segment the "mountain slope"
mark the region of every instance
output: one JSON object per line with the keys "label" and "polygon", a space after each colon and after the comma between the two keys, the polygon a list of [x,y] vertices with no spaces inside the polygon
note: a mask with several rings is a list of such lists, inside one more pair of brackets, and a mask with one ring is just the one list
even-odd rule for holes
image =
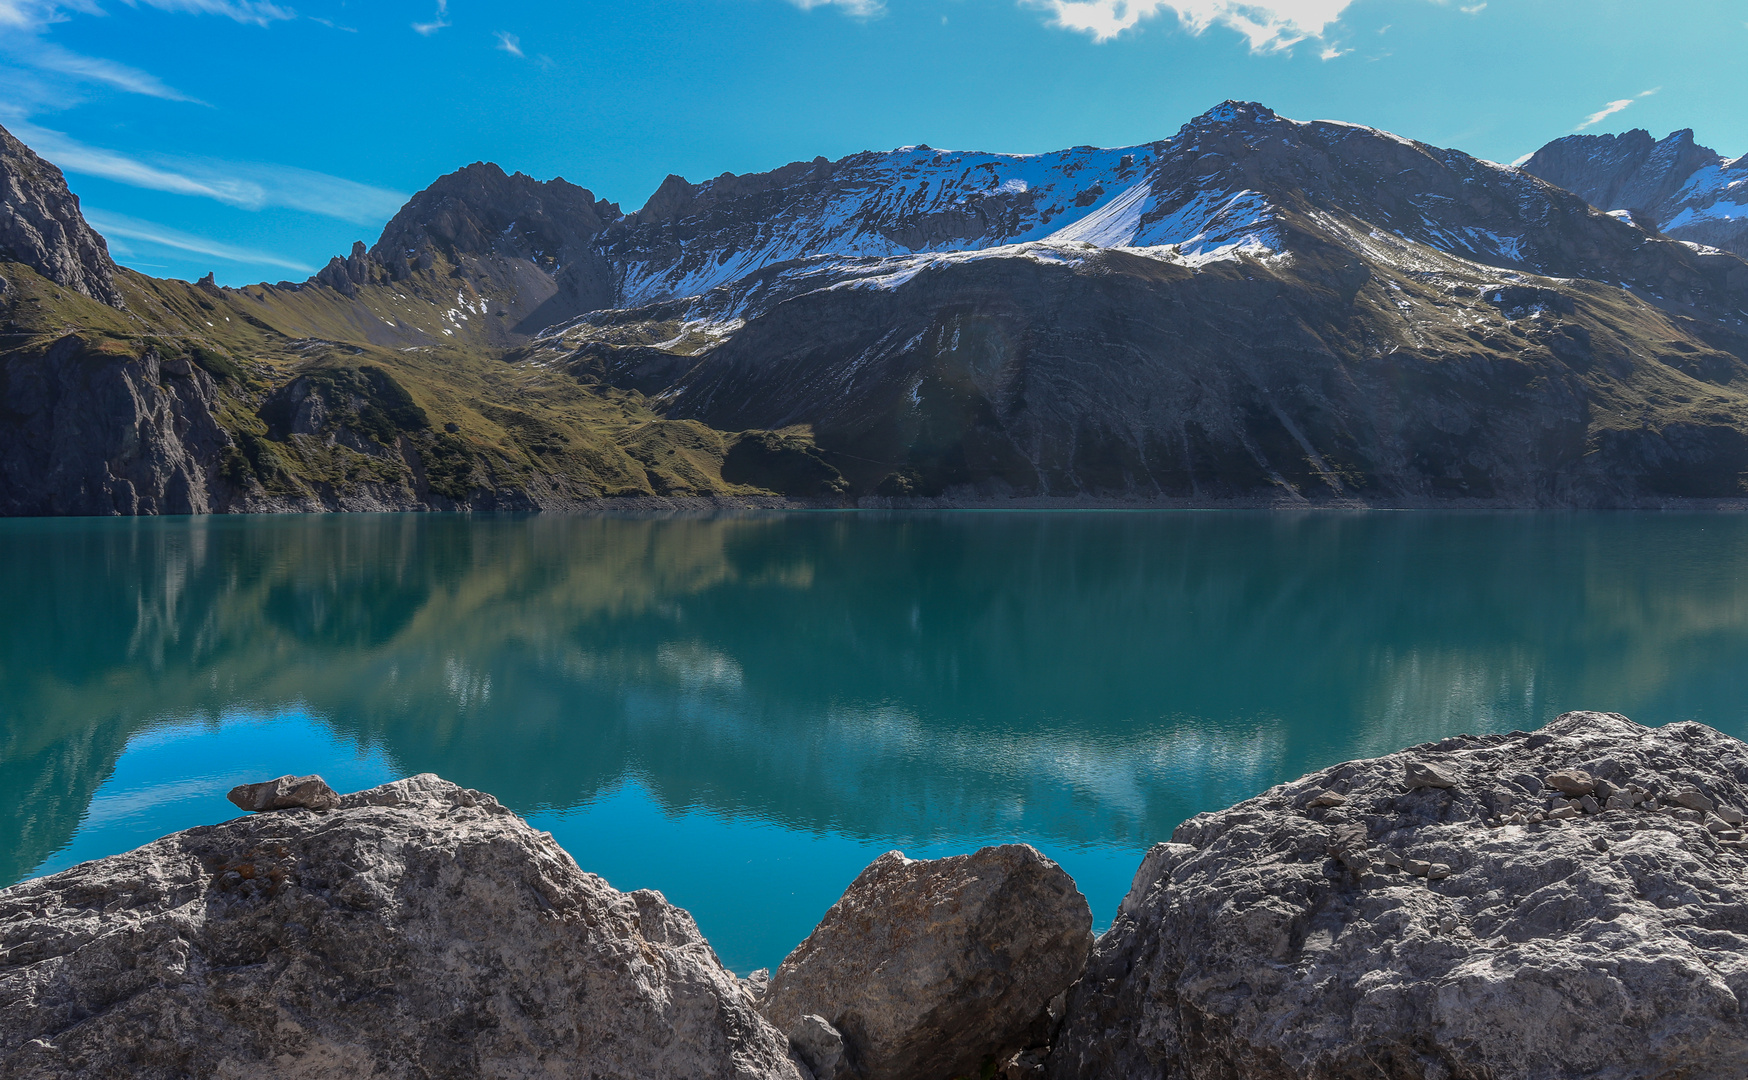
{"label": "mountain slope", "polygon": [[1605,210],[1626,212],[1631,220],[1675,238],[1715,247],[1748,257],[1748,155],[1731,161],[1695,142],[1692,130],[1682,129],[1657,142],[1642,128],[1619,135],[1571,135],[1547,144],[1524,163],[1524,170],[1570,190]]}
{"label": "mountain slope", "polygon": [[1525,505],[1612,505],[1665,496],[1738,497],[1748,458],[1743,432],[1748,264],[1652,237],[1525,173],[1348,124],[1290,122],[1259,106],[1228,103],[1153,148],[1132,185],[1057,232],[1017,245],[972,238],[936,254],[781,263],[697,299],[591,316],[547,335],[541,345],[578,374],[656,390],[664,413],[725,427],[809,427],[826,455],[860,491],[969,497],[1078,496],[1136,499],[1345,499],[1415,505],[1462,497]]}
{"label": "mountain slope", "polygon": [[[724,432],[659,417],[635,393],[588,387],[529,364],[505,364],[501,344],[525,339],[510,330],[456,328],[489,322],[492,299],[535,307],[600,286],[570,268],[588,266],[584,244],[598,202],[558,181],[543,187],[556,220],[525,213],[520,233],[456,211],[440,197],[409,205],[406,228],[388,238],[413,250],[398,281],[374,263],[370,283],[251,286],[247,290],[154,279],[111,265],[58,171],[25,152],[0,157],[0,223],[30,226],[0,262],[0,514],[121,514],[414,509],[541,509],[636,497],[709,496],[739,501],[767,499],[791,485],[807,496],[834,490],[835,475],[803,440]],[[529,195],[534,182],[474,167],[501,186]],[[533,262],[551,254],[550,275]]]}
{"label": "mountain slope", "polygon": [[[62,289],[47,277],[76,243],[7,262],[0,360],[0,512],[43,513],[572,506],[628,496],[845,500],[919,497],[959,504],[1055,497],[1164,504],[1638,506],[1693,498],[1748,502],[1748,262],[1623,220],[1532,174],[1352,124],[1292,121],[1254,103],[1226,102],[1154,144],[1017,157],[908,148],[690,184],[674,176],[631,215],[580,187],[472,164],[415,196],[368,249],[361,243],[309,281],[233,289],[113,272],[119,308]],[[68,205],[64,184],[39,170],[9,187],[32,205]]]}

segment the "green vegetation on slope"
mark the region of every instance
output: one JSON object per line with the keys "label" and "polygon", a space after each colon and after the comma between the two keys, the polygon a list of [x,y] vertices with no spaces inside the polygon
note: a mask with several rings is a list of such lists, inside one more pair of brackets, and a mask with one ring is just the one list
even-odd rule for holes
{"label": "green vegetation on slope", "polygon": [[[9,286],[0,299],[0,374],[24,356],[40,361],[49,348],[69,349],[93,365],[138,363],[153,356],[161,371],[198,369],[212,388],[206,406],[226,438],[209,466],[229,498],[212,509],[531,508],[630,496],[770,497],[792,475],[809,496],[820,492],[819,463],[805,439],[792,432],[772,439],[721,433],[696,422],[663,420],[639,392],[600,385],[543,367],[503,335],[472,331],[467,323],[492,318],[493,302],[459,286],[473,313],[458,313],[430,295],[446,288],[435,271],[412,282],[364,286],[351,298],[323,286],[254,286],[238,291],[120,272],[126,307],[119,311],[55,285],[19,264],[0,264]],[[361,323],[366,315],[381,319],[380,332]]]}

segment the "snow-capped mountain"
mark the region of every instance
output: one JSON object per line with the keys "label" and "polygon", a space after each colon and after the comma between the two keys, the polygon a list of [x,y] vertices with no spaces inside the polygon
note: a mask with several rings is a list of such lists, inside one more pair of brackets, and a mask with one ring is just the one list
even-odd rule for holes
{"label": "snow-capped mountain", "polygon": [[[854,282],[890,288],[929,267],[999,254],[1057,261],[1080,258],[1088,248],[1122,248],[1191,265],[1220,257],[1289,255],[1294,234],[1334,238],[1375,258],[1393,246],[1404,259],[1426,258],[1402,245],[1485,265],[1569,277],[1619,277],[1617,263],[1645,244],[1645,235],[1624,222],[1587,214],[1568,194],[1521,171],[1353,124],[1289,120],[1260,105],[1227,101],[1158,143],[1105,150],[1081,148],[1031,156],[954,153],[921,147],[788,166],[770,173],[723,177],[694,186],[672,176],[643,209],[604,228],[595,244],[618,274],[617,308],[697,296],[721,289],[770,301],[807,288]],[[1571,228],[1587,235],[1575,246]]]}
{"label": "snow-capped mountain", "polygon": [[[1592,468],[1617,446],[1679,459],[1722,453],[1710,433],[1651,452],[1637,433],[1606,431],[1587,444],[1582,372],[1624,371],[1651,355],[1659,377],[1735,378],[1748,308],[1748,263],[1662,239],[1526,172],[1351,124],[1289,120],[1259,105],[1228,102],[1148,147],[1010,159],[916,151],[868,157],[840,184],[825,162],[758,177],[715,180],[696,201],[680,196],[606,228],[597,243],[624,272],[623,310],[591,314],[541,336],[543,362],[655,395],[668,415],[726,428],[810,428],[855,487],[901,492],[977,487],[1032,494],[1115,491],[1187,498],[1268,489],[1362,498],[1377,485],[1531,502],[1558,497],[1535,462],[1551,453]],[[964,211],[970,191],[994,201],[1022,169],[1029,200],[975,216]],[[1680,350],[1648,342],[1698,315],[1718,331]],[[1728,491],[1748,465],[1746,447],[1701,487]],[[901,173],[902,199],[872,179]]]}
{"label": "snow-capped mountain", "polygon": [[[692,183],[672,176],[633,214],[561,179],[542,182],[480,162],[441,178],[402,208],[372,248],[360,243],[307,283],[233,289],[154,282],[124,269],[130,319],[172,328],[153,342],[212,337],[188,362],[209,375],[177,424],[205,434],[176,461],[218,455],[174,490],[202,492],[206,507],[305,498],[309,505],[534,505],[591,495],[773,492],[832,499],[908,495],[964,501],[1063,496],[1192,502],[1333,500],[1401,505],[1646,505],[1672,498],[1748,498],[1748,261],[1687,240],[1707,222],[1731,222],[1743,166],[1681,141],[1556,144],[1598,194],[1589,200],[1532,173],[1358,125],[1289,119],[1255,103],[1225,102],[1153,144],[1019,156],[911,147]],[[16,445],[36,453],[63,412],[43,406]],[[45,464],[38,485],[18,506],[64,505]],[[0,288],[0,310],[32,327],[42,314]],[[58,272],[40,257],[19,281]],[[339,451],[378,457],[367,469]]]}
{"label": "snow-capped mountain", "polygon": [[1658,141],[1641,128],[1618,135],[1571,135],[1547,144],[1523,163],[1524,170],[1583,196],[1592,204],[1668,236],[1748,256],[1748,154],[1732,160],[1695,142],[1691,128],[1677,131]]}

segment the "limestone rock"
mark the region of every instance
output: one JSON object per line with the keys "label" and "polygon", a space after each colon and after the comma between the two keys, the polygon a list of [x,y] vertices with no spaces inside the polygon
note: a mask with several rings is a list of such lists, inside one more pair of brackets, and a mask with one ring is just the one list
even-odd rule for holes
{"label": "limestone rock", "polygon": [[821,1016],[808,1014],[801,1017],[790,1031],[791,1043],[809,1067],[815,1080],[840,1080],[852,1075],[847,1061],[845,1044],[841,1033]]}
{"label": "limestone rock", "polygon": [[60,170],[40,157],[4,129],[0,127],[0,258],[21,262],[52,281],[106,304],[119,307],[123,301],[115,282],[116,269],[103,238],[83,218],[78,198],[71,193]]}
{"label": "limestone rock", "polygon": [[0,891],[0,1075],[38,1078],[337,1077],[415,1078],[558,1077],[804,1080],[802,1068],[682,911],[654,892],[619,893],[490,797],[424,775],[345,797],[334,812],[253,815],[178,833],[138,849]]}
{"label": "limestone rock", "polygon": [[[1696,792],[1716,804],[1741,806],[1748,795],[1748,745],[1693,722],[1649,730],[1615,714],[1570,713],[1535,733],[1453,738],[1386,757],[1334,766],[1229,809],[1193,818],[1148,856],[1111,929],[1099,939],[1047,1064],[1052,1078],[1201,1077],[1252,1080],[1461,1080],[1740,1079],[1748,1051],[1748,849],[1699,823],[1640,807],[1527,825],[1486,826],[1491,810],[1475,793],[1503,787],[1537,799],[1549,771],[1580,768],[1624,791]],[[1427,877],[1396,872],[1383,857],[1358,880],[1326,855],[1331,829],[1363,829],[1369,842]],[[1455,789],[1402,791],[1401,777],[1410,762],[1433,766],[1458,781]],[[1302,810],[1305,793],[1334,786],[1349,793],[1346,805],[1327,811]]]}
{"label": "limestone rock", "polygon": [[1438,789],[1448,789],[1456,786],[1457,782],[1455,778],[1431,763],[1420,761],[1407,761],[1403,767],[1407,785],[1410,790],[1425,788]]}
{"label": "limestone rock", "polygon": [[1670,801],[1683,807],[1697,811],[1702,814],[1709,813],[1714,809],[1714,803],[1701,792],[1694,788],[1687,787],[1673,794]]}
{"label": "limestone rock", "polygon": [[1597,789],[1596,781],[1584,770],[1560,770],[1548,775],[1545,782],[1548,787],[1561,792],[1572,798],[1577,798],[1595,793]]}
{"label": "limestone rock", "polygon": [[1048,1033],[1034,1030],[1052,1000],[1079,974],[1092,943],[1090,909],[1070,877],[1056,864],[1026,844],[1008,844],[939,860],[912,860],[895,851],[881,856],[861,873],[815,929],[779,967],[760,1006],[765,1016],[800,1045],[812,1046],[821,1022],[842,1035],[847,1075],[864,1080],[940,1080],[978,1071],[986,1061],[1044,1041]]}
{"label": "limestone rock", "polygon": [[322,811],[332,810],[340,806],[340,797],[319,775],[299,776],[286,775],[270,781],[236,786],[228,793],[228,800],[241,809],[252,812],[263,812],[298,808]]}

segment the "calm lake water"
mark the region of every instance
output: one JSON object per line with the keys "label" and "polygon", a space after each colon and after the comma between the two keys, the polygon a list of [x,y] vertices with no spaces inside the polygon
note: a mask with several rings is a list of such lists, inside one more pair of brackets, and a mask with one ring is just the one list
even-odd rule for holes
{"label": "calm lake water", "polygon": [[0,791],[0,885],[136,846],[169,831],[236,816],[223,794],[236,782],[317,771],[343,791],[426,770],[497,795],[619,888],[654,887],[690,910],[731,969],[775,966],[870,859],[892,847],[927,857],[1023,838],[1067,866],[1106,925],[1144,850],[1181,821],[1327,764],[1462,732],[1532,728],[1570,708],[1614,710],[1655,725],[1688,718],[1748,736],[1748,517],[1636,514],[820,513],[688,519],[410,515],[0,522]]}

